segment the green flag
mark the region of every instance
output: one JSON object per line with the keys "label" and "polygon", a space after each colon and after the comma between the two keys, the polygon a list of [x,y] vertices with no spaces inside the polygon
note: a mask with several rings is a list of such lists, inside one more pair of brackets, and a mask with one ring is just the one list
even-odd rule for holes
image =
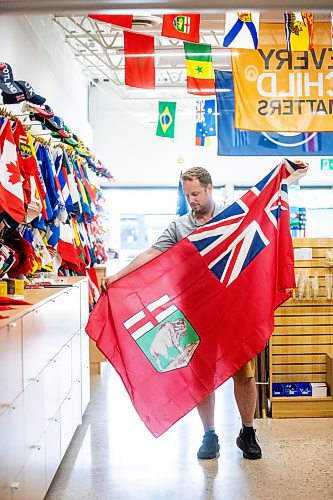
{"label": "green flag", "polygon": [[157,127],[156,135],[163,137],[174,138],[175,120],[176,102],[163,102],[159,101],[159,115]]}

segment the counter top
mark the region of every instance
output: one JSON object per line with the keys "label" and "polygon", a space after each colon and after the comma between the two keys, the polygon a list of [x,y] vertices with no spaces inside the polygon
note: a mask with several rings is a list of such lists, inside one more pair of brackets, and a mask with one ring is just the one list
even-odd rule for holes
{"label": "counter top", "polygon": [[40,289],[24,289],[24,300],[31,303],[31,305],[12,305],[13,309],[0,311],[0,314],[9,317],[0,320],[0,329],[3,327],[16,320],[38,307],[52,298],[54,298],[61,294],[71,286],[79,285],[83,281],[87,280],[87,277],[83,276],[79,276],[75,277],[66,277],[66,282],[63,286],[39,288]]}

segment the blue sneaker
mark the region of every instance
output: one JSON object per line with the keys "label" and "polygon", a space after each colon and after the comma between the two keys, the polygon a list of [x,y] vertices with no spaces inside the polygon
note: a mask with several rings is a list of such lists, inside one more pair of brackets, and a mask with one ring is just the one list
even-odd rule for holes
{"label": "blue sneaker", "polygon": [[220,446],[218,441],[218,437],[213,430],[206,432],[203,437],[203,441],[198,451],[197,456],[200,459],[215,459],[219,457],[220,453],[219,454]]}

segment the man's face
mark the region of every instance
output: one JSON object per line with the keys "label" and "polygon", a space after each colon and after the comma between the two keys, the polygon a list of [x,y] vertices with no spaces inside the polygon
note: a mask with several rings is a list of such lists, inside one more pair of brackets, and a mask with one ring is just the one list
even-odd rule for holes
{"label": "man's face", "polygon": [[204,214],[210,210],[212,206],[212,185],[210,184],[206,187],[201,185],[198,179],[195,179],[191,181],[187,180],[183,181],[183,190],[187,200],[191,208],[195,214]]}

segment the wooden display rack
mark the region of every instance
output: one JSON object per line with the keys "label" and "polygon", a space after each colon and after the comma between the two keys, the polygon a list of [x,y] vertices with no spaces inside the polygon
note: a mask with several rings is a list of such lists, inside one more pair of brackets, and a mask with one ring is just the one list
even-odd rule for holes
{"label": "wooden display rack", "polygon": [[317,271],[319,279],[319,292],[317,300],[308,300],[290,299],[277,309],[275,315],[275,328],[274,333],[270,340],[269,361],[270,394],[272,394],[272,382],[327,382],[330,396],[321,398],[298,396],[300,397],[270,397],[272,418],[306,417],[333,417],[333,384],[332,375],[333,353],[333,300],[326,300],[324,282],[326,273],[333,275],[333,267],[328,266],[326,258],[326,249],[333,248],[333,238],[327,239],[294,238],[293,243],[294,248],[312,248],[312,260],[295,260],[295,273],[298,274],[303,268],[311,277]]}

